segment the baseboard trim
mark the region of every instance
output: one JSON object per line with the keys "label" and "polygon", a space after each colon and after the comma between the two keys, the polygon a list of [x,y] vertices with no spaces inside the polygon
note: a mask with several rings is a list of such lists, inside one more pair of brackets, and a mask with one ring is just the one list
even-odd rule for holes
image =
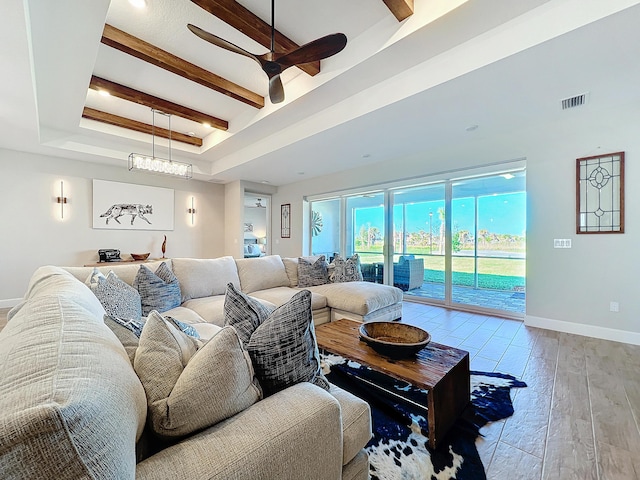
{"label": "baseboard trim", "polygon": [[570,322],[526,315],[524,323],[528,326],[536,327],[545,329],[591,337],[624,343],[640,345],[640,333],[597,326]]}
{"label": "baseboard trim", "polygon": [[0,299],[0,308],[11,308],[19,304],[23,299],[21,298],[15,298],[13,299],[3,299],[5,300]]}

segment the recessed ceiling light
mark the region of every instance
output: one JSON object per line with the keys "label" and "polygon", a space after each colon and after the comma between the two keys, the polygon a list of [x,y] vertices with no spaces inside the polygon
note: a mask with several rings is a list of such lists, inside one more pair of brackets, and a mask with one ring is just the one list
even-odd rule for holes
{"label": "recessed ceiling light", "polygon": [[191,131],[190,131],[186,133],[188,134],[187,135],[191,137],[195,137],[195,132]]}
{"label": "recessed ceiling light", "polygon": [[306,173],[304,171],[300,171],[296,173],[299,175],[303,175]]}
{"label": "recessed ceiling light", "polygon": [[129,3],[135,7],[141,9],[146,7],[147,5],[147,1],[145,0],[129,0]]}
{"label": "recessed ceiling light", "polygon": [[206,122],[203,122],[202,125],[206,128],[212,128],[210,124]]}
{"label": "recessed ceiling light", "polygon": [[264,180],[260,182],[263,184],[268,184],[271,182]]}
{"label": "recessed ceiling light", "polygon": [[502,174],[501,176],[506,179],[508,180],[514,178],[514,175],[510,173],[505,173],[507,174]]}
{"label": "recessed ceiling light", "polygon": [[467,133],[468,132],[474,131],[478,129],[480,127],[477,125],[472,125],[466,128]]}
{"label": "recessed ceiling light", "polygon": [[367,153],[366,153],[362,155],[362,158],[367,158],[371,157],[371,154]]}
{"label": "recessed ceiling light", "polygon": [[110,96],[110,94],[107,90],[103,90],[102,89],[98,90],[99,95],[106,97]]}

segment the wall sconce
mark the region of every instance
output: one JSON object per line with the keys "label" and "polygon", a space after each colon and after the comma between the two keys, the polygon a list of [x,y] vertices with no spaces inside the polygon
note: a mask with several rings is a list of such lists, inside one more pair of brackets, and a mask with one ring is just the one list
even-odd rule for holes
{"label": "wall sconce", "polygon": [[56,196],[56,201],[59,205],[60,203],[61,212],[60,210],[61,218],[62,219],[64,219],[64,205],[68,203],[68,198],[64,196],[64,184],[62,180],[60,183],[60,196]]}
{"label": "wall sconce", "polygon": [[191,225],[194,225],[195,223],[195,218],[194,218],[196,211],[194,205],[194,198],[192,195],[191,200],[191,207],[187,209],[188,214],[192,215],[191,216]]}

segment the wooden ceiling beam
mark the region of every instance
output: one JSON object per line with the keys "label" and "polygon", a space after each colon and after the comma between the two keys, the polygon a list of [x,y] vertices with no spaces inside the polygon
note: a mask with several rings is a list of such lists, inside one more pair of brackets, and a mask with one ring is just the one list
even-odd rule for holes
{"label": "wooden ceiling beam", "polygon": [[228,122],[223,120],[163,99],[145,93],[96,76],[91,76],[90,88],[99,91],[106,91],[111,95],[125,100],[173,115],[202,124],[206,123],[213,127],[224,131],[228,130]]}
{"label": "wooden ceiling beam", "polygon": [[140,39],[118,29],[106,23],[101,40],[102,43],[123,52],[183,77],[256,108],[264,108],[264,97],[193,64]]}
{"label": "wooden ceiling beam", "polygon": [[[271,25],[260,18],[234,0],[190,0],[203,9],[241,32],[268,49],[271,47]],[[300,46],[276,30],[275,35],[275,49],[277,53],[287,53],[298,48]],[[312,76],[320,72],[320,61],[304,64],[296,65],[302,70]]]}
{"label": "wooden ceiling beam", "polygon": [[403,21],[414,13],[414,0],[383,0],[386,5],[389,9],[392,12],[399,22]]}
{"label": "wooden ceiling beam", "polygon": [[[98,110],[87,107],[85,107],[83,111],[82,117],[88,119],[140,132],[169,139],[169,130],[153,126],[148,124],[123,117]],[[171,131],[171,140],[189,144],[200,147],[202,146],[203,140],[198,137],[191,136],[177,132]]]}

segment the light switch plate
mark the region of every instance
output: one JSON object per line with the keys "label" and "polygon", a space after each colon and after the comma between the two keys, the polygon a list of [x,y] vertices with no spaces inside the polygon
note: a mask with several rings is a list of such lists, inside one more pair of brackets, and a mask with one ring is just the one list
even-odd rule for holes
{"label": "light switch plate", "polygon": [[554,239],[554,248],[571,248],[571,239]]}

